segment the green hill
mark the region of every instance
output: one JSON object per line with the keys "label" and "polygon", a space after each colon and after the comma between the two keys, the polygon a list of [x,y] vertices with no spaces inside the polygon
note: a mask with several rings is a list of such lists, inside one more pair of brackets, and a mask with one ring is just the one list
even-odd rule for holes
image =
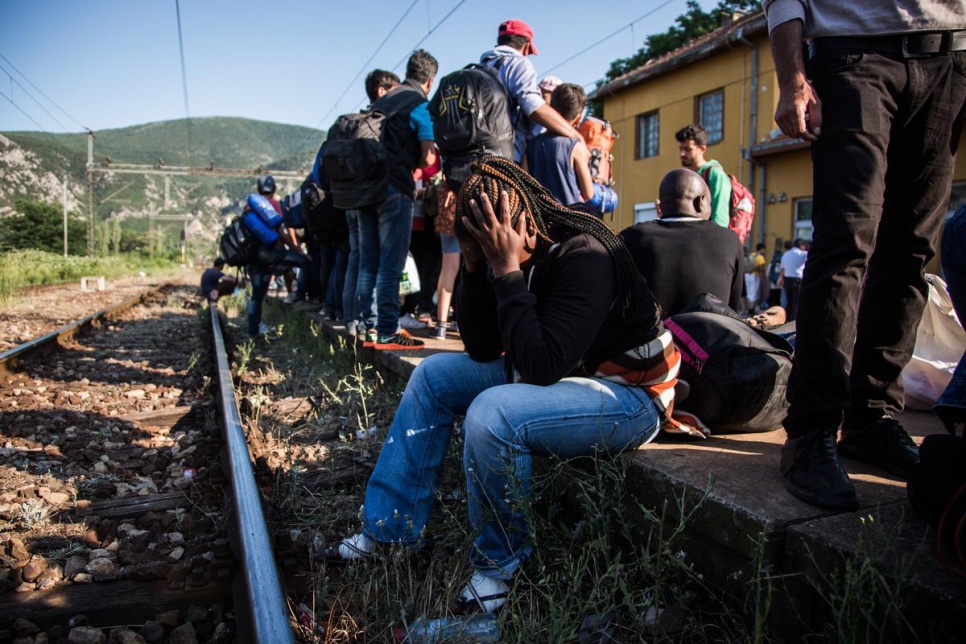
{"label": "green hill", "polygon": [[[167,165],[253,169],[307,171],[324,136],[323,132],[311,128],[238,118],[213,117],[191,119],[190,152],[188,128],[184,120],[167,121],[95,132],[94,160],[98,163],[157,165],[161,159]],[[0,174],[12,178],[0,190],[0,208],[12,206],[20,197],[60,202],[60,195],[53,184],[62,182],[65,171],[69,176],[71,201],[81,210],[86,202],[86,169],[88,137],[86,133],[54,134],[43,132],[8,132],[2,134],[21,150],[0,149]],[[163,177],[142,175],[106,175],[95,174],[95,208],[99,219],[160,207],[165,191]],[[169,178],[168,205],[182,212],[209,209],[216,203],[223,207],[243,197],[250,190],[251,180],[194,176]],[[292,185],[282,184],[280,192],[294,189]]]}

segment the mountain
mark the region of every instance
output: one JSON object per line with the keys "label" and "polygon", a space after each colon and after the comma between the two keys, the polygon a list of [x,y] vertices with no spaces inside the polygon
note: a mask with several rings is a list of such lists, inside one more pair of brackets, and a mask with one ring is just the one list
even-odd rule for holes
{"label": "mountain", "polygon": [[[253,169],[307,171],[325,132],[306,127],[228,117],[191,118],[189,154],[189,130],[185,120],[166,121],[96,132],[93,144],[93,157],[96,163],[167,165]],[[86,169],[88,138],[87,133],[53,134],[42,132],[4,132],[0,137],[0,216],[12,213],[16,200],[23,197],[61,204],[64,176],[68,176],[68,209],[78,216],[85,215],[87,200],[87,180]],[[166,184],[164,176],[97,172],[94,176],[94,197],[96,220],[141,220],[148,211],[176,214],[219,215],[253,190],[253,178],[239,179],[197,176],[172,176]],[[279,193],[284,194],[297,187],[297,180],[279,181]],[[138,228],[146,228],[144,221],[133,225]]]}

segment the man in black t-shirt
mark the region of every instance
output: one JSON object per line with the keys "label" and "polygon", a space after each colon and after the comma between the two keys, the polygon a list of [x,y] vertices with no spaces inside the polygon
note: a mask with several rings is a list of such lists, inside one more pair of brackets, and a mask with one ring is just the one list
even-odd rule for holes
{"label": "man in black t-shirt", "polygon": [[738,312],[741,306],[743,248],[734,232],[710,222],[711,198],[709,188],[700,175],[691,170],[682,168],[669,171],[662,180],[659,189],[659,219],[634,225],[621,232],[620,236],[631,253],[639,271],[645,278],[655,297],[662,307],[662,316],[666,317],[682,311],[697,295],[710,292]]}

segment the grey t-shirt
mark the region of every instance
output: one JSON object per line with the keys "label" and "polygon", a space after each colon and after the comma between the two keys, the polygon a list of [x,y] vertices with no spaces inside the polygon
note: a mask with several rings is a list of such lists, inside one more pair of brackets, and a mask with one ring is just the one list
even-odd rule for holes
{"label": "grey t-shirt", "polygon": [[804,35],[806,39],[834,36],[865,36],[895,34],[918,31],[966,29],[966,0],[898,0],[891,2],[875,0],[764,0],[763,4],[767,17],[769,33],[779,25],[794,19],[802,20],[804,24]]}

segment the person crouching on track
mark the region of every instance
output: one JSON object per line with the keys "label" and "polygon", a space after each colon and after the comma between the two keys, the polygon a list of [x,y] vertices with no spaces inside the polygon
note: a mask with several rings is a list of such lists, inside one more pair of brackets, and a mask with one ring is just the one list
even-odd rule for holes
{"label": "person crouching on track", "polygon": [[456,309],[466,353],[442,353],[426,357],[412,374],[365,492],[363,531],[324,550],[325,559],[348,560],[376,556],[379,544],[396,543],[418,547],[432,512],[440,473],[457,415],[464,415],[464,471],[467,481],[469,518],[476,537],[469,557],[475,571],[452,608],[456,612],[491,612],[506,603],[509,581],[534,548],[523,504],[529,496],[532,455],[553,455],[566,458],[633,449],[653,439],[671,405],[679,357],[661,323],[660,311],[622,242],[594,215],[564,207],[511,160],[490,156],[479,162],[458,196],[456,228],[464,259]]}
{"label": "person crouching on track", "polygon": [[251,338],[263,337],[271,333],[273,329],[261,322],[262,304],[266,295],[273,275],[278,267],[297,266],[303,269],[309,261],[308,256],[301,251],[294,235],[285,225],[281,213],[281,204],[274,197],[276,187],[274,177],[268,173],[259,177],[257,184],[258,195],[249,195],[245,213],[245,226],[259,239],[260,245],[254,262],[245,267],[253,289],[247,311],[248,333]]}

